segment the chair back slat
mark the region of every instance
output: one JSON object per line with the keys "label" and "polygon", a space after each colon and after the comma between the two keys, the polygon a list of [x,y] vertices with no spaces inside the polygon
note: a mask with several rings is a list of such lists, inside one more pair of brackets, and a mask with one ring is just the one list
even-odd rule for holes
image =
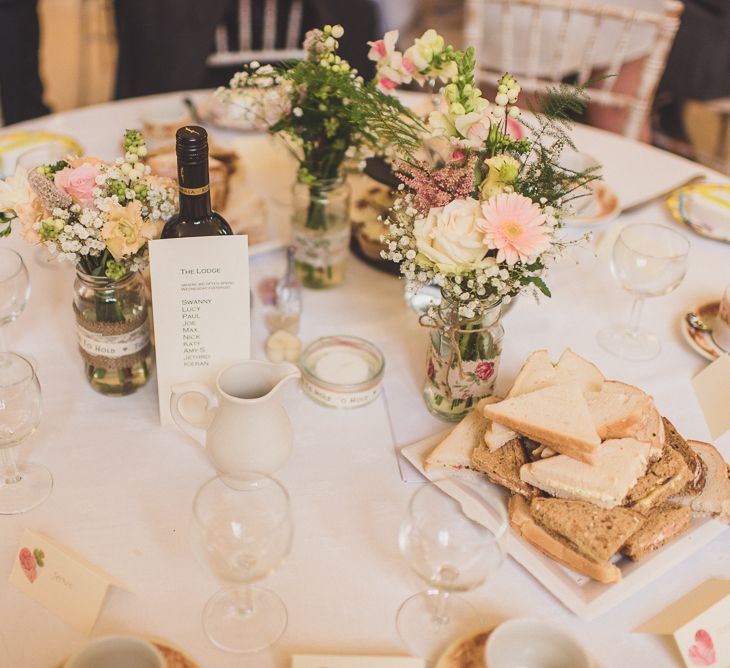
{"label": "chair back slat", "polygon": [[541,27],[542,21],[542,13],[539,6],[532,6],[530,22],[530,36],[526,69],[526,75],[529,77],[536,77],[538,72],[538,68],[540,52],[541,39],[542,31]]}
{"label": "chair back slat", "polygon": [[238,7],[238,14],[239,36],[238,49],[241,51],[247,51],[251,49],[251,25],[252,19],[251,0],[239,0]]}
{"label": "chair back slat", "polygon": [[[628,18],[621,21],[621,35],[613,52],[611,60],[607,70],[610,75],[616,75],[619,71],[626,59],[626,55],[635,24],[635,20]],[[603,89],[613,91],[618,77],[616,76],[610,76],[603,79],[600,84]]]}
{"label": "chair back slat", "polygon": [[221,24],[216,27],[215,34],[215,46],[216,52],[221,53],[230,51],[229,45],[228,30],[225,24]]}
{"label": "chair back slat", "polygon": [[585,56],[578,74],[577,84],[581,85],[585,84],[589,79],[592,71],[594,67],[594,63],[596,46],[600,29],[604,22],[604,14],[603,9],[593,17],[591,29],[586,38]]}
{"label": "chair back slat", "polygon": [[503,67],[507,72],[511,71],[513,64],[512,50],[513,48],[513,33],[512,10],[511,6],[509,2],[501,2],[501,38],[502,60]]}
{"label": "chair back slat", "polygon": [[293,49],[297,48],[299,44],[302,21],[302,4],[301,0],[292,0],[289,12],[287,27],[285,44],[287,49]]}
{"label": "chair back slat", "polygon": [[568,30],[572,15],[570,9],[570,3],[563,9],[554,50],[552,56],[552,65],[551,70],[553,79],[557,81],[561,79],[561,73],[564,63]]}
{"label": "chair back slat", "polygon": [[[621,134],[634,139],[639,137],[649,112],[657,86],[678,28],[684,5],[678,0],[665,0],[661,13],[622,7],[606,1],[601,3],[584,0],[466,0],[465,44],[474,46],[479,82],[493,82],[507,70],[518,78],[526,92],[543,92],[546,86],[561,81],[567,72],[567,45],[572,17],[580,17],[583,26],[590,22],[586,37],[579,42],[581,60],[574,69],[581,85],[589,81],[592,71],[598,69],[617,75],[624,63],[637,56],[631,55],[632,38],[640,30],[650,29],[651,37],[644,41],[648,54],[643,59],[638,85],[632,95],[615,90],[617,76],[609,77],[587,89],[593,103],[629,111]],[[517,8],[530,9],[528,38],[517,37],[528,42],[526,60],[515,55],[515,12]],[[598,62],[597,47],[603,29],[619,25],[620,34],[607,62]],[[497,52],[504,59],[498,68],[485,55],[484,35],[493,34],[495,19],[502,31],[502,41]],[[542,32],[556,23],[545,16],[548,12],[559,13],[557,29],[548,39]],[[547,62],[542,62],[545,55],[540,48],[541,43],[550,44]],[[526,47],[521,43],[516,45],[519,50]],[[522,70],[515,63],[523,63]],[[493,7],[497,14],[488,12]]]}
{"label": "chair back slat", "polygon": [[263,49],[274,49],[276,45],[277,13],[277,0],[265,0],[263,20]]}

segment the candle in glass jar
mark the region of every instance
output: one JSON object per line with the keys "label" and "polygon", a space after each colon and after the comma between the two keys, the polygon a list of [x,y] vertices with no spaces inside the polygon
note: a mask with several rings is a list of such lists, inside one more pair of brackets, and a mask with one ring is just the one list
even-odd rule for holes
{"label": "candle in glass jar", "polygon": [[316,341],[307,348],[302,356],[303,388],[315,400],[330,406],[345,407],[353,407],[369,403],[379,394],[383,376],[384,362],[382,354],[376,347],[364,340],[353,337],[326,337]]}

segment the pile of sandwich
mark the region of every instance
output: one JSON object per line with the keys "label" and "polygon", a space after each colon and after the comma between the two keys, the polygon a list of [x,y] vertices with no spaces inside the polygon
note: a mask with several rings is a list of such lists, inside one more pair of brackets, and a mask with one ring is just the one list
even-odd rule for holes
{"label": "pile of sandwich", "polygon": [[510,491],[509,508],[510,525],[522,537],[555,560],[600,582],[611,583],[621,580],[617,554],[636,561],[687,531],[694,515],[713,516],[730,523],[730,471],[721,454],[711,444],[685,440],[657,410],[652,397],[634,386],[605,378],[595,365],[567,348],[555,365],[545,350],[536,351],[527,358],[505,400],[485,399],[425,458],[426,472],[444,468],[471,476],[481,475]]}

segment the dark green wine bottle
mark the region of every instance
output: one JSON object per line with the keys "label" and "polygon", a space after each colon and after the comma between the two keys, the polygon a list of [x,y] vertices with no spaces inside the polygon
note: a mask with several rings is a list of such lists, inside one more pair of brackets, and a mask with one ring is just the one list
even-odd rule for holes
{"label": "dark green wine bottle", "polygon": [[199,126],[190,125],[178,129],[176,135],[176,146],[179,198],[179,212],[167,221],[161,233],[161,238],[176,238],[200,236],[229,235],[233,234],[229,224],[220,214],[212,210],[211,205],[208,154],[208,136],[206,130]]}

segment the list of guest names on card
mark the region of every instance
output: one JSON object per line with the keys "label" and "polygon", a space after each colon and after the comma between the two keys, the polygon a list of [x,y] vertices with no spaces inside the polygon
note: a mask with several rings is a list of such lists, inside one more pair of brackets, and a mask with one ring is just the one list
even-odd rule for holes
{"label": "list of guest names on card", "polygon": [[183,367],[209,367],[212,357],[211,350],[215,350],[215,344],[221,325],[218,319],[207,314],[220,314],[222,304],[216,302],[226,301],[226,293],[233,288],[235,282],[221,278],[222,271],[221,267],[180,268],[183,279],[180,287],[182,295],[180,302],[180,311],[182,318],[182,345]]}

